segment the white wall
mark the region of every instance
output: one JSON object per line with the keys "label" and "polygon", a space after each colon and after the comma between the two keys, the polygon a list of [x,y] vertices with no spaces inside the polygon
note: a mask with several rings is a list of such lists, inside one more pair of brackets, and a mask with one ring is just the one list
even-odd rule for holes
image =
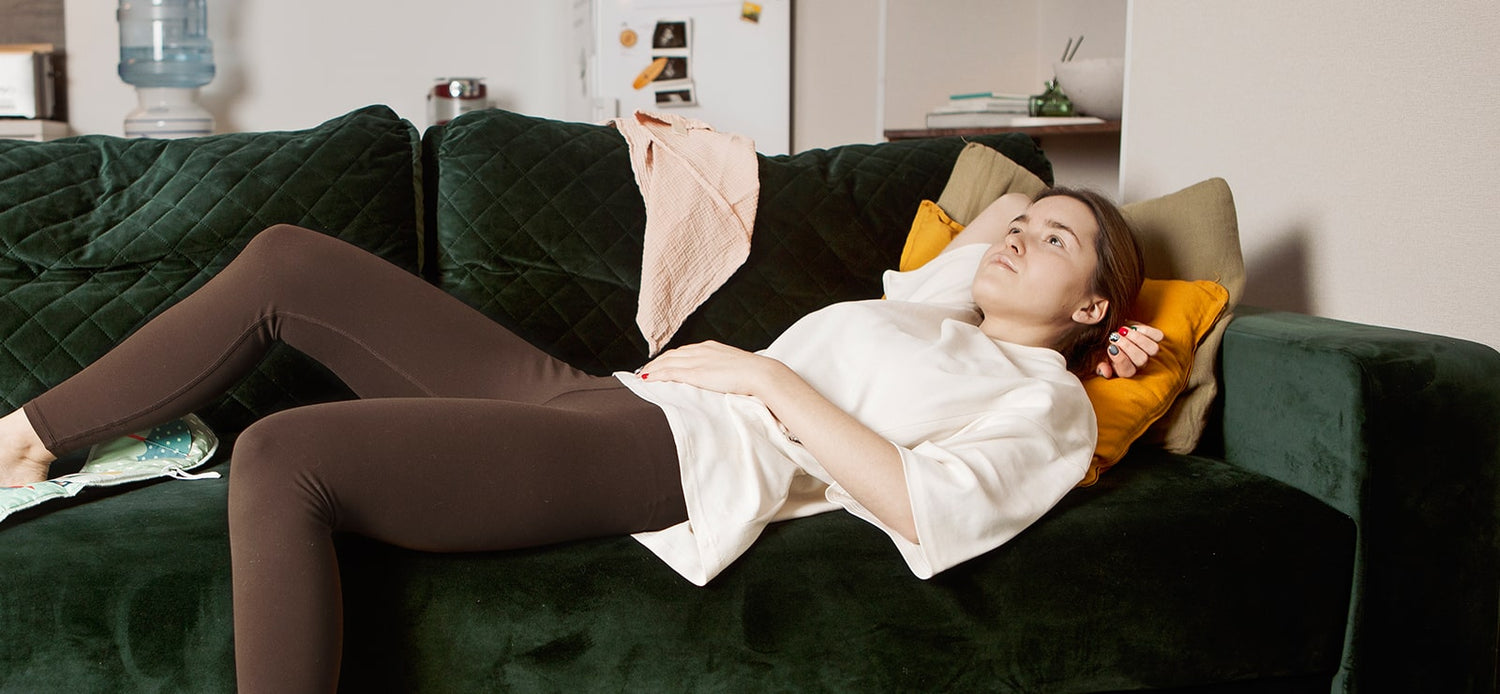
{"label": "white wall", "polygon": [[1041,2],[1037,19],[1037,62],[1032,82],[1034,89],[1040,89],[1045,81],[1053,77],[1053,63],[1060,59],[1069,39],[1085,38],[1074,55],[1074,59],[1124,57],[1126,41],[1125,24],[1127,0],[1053,0]]}
{"label": "white wall", "polygon": [[879,1],[874,0],[796,0],[793,27],[793,151],[800,151],[858,142],[882,142],[880,64],[881,54]]}
{"label": "white wall", "polygon": [[[316,2],[285,0],[212,0],[209,18],[219,76],[202,91],[201,102],[215,115],[220,132],[303,128],[369,103],[385,103],[420,127],[426,126],[425,95],[436,76],[484,76],[499,106],[544,117],[568,118],[578,60],[573,48],[573,6],[584,0],[437,0],[419,5],[391,0]],[[954,92],[985,89],[1038,93],[1068,35],[1087,34],[1080,57],[1122,55],[1124,0],[802,0],[794,5],[793,149],[797,150],[883,140],[883,129],[921,127],[924,113]],[[134,90],[117,77],[118,35],[113,2],[66,3],[72,129],[76,133],[121,134],[123,116],[135,106]],[[1112,136],[1045,141],[1061,181],[1115,191],[1117,144]]]}
{"label": "white wall", "polygon": [[1248,276],[1246,303],[1455,336],[1500,347],[1500,283],[1495,269],[1500,263],[1500,64],[1500,6],[1493,2],[1411,3],[1400,0],[1310,3],[1299,0],[1132,0],[1129,11],[1129,57],[1121,171],[1124,199],[1135,200],[1167,193],[1210,176],[1224,176],[1235,193]]}
{"label": "white wall", "polygon": [[[392,0],[322,2],[306,0],[211,0],[209,12],[218,76],[202,90],[201,102],[215,115],[219,131],[301,129],[366,104],[385,103],[420,127],[427,125],[425,94],[438,76],[484,76],[494,99],[506,108],[551,117],[562,114],[572,60],[567,52],[570,0],[430,0],[420,3]],[[65,8],[69,77],[70,123],[75,133],[121,134],[123,116],[135,106],[134,90],[118,78],[118,28],[114,12],[117,2],[69,1]]]}
{"label": "white wall", "polygon": [[1037,69],[1037,20],[1039,0],[888,0],[885,114],[887,129],[924,129],[926,112],[947,102],[950,94],[988,90],[1023,93],[1039,93],[1042,85],[1035,80]]}

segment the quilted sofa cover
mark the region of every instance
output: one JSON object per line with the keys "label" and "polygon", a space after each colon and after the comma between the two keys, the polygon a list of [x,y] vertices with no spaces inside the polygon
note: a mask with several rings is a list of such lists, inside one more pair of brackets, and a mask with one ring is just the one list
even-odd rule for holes
{"label": "quilted sofa cover", "polygon": [[[291,223],[331,233],[416,271],[418,249],[413,127],[385,107],[369,107],[304,131],[224,135],[183,141],[134,140],[97,136],[42,143],[0,140],[0,374],[0,397],[7,412],[91,362],[141,323],[194,290],[231,260],[256,232],[277,223]],[[272,410],[327,395],[342,388],[330,375],[289,350],[278,350],[245,382],[203,415],[216,427],[235,429]]]}
{"label": "quilted sofa cover", "polygon": [[[499,110],[467,114],[426,133],[428,195],[433,199],[434,282],[553,354],[589,372],[600,373],[637,367],[646,360],[646,345],[634,323],[646,215],[623,138],[610,126],[552,121]],[[796,319],[831,302],[880,296],[880,272],[895,266],[919,201],[938,198],[964,139],[942,138],[875,145],[852,145],[779,156],[757,156],[761,189],[750,256],[741,269],[685,322],[668,347],[713,339],[749,349],[763,348]],[[1051,183],[1051,165],[1028,135],[1010,134],[971,138],[998,150]]]}

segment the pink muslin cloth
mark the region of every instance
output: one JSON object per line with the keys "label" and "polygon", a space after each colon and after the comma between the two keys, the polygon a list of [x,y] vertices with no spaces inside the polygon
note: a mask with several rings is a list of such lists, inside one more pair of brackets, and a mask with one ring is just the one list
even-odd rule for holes
{"label": "pink muslin cloth", "polygon": [[677,115],[636,111],[633,115],[610,120],[627,141],[634,174],[645,203],[646,217],[641,282],[636,320],[653,356],[672,338],[684,320],[736,271],[748,257],[759,192],[758,170],[754,141],[741,135],[717,132],[704,122]]}

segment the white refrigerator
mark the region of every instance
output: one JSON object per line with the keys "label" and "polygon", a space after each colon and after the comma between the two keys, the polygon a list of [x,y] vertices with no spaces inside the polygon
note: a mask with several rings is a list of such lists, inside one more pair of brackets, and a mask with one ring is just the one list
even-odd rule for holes
{"label": "white refrigerator", "polygon": [[573,0],[573,35],[578,63],[577,79],[568,96],[568,118],[598,123],[639,110],[679,113],[705,122],[722,132],[732,132],[754,139],[758,151],[768,154],[788,154],[791,146],[791,60],[792,0],[731,1],[723,0]]}

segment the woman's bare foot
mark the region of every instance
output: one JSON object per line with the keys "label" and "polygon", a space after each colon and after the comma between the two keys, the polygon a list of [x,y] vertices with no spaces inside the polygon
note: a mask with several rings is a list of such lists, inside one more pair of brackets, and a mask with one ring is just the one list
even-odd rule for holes
{"label": "woman's bare foot", "polygon": [[0,418],[0,487],[25,485],[47,480],[51,462],[56,459],[46,448],[23,411],[19,410]]}

